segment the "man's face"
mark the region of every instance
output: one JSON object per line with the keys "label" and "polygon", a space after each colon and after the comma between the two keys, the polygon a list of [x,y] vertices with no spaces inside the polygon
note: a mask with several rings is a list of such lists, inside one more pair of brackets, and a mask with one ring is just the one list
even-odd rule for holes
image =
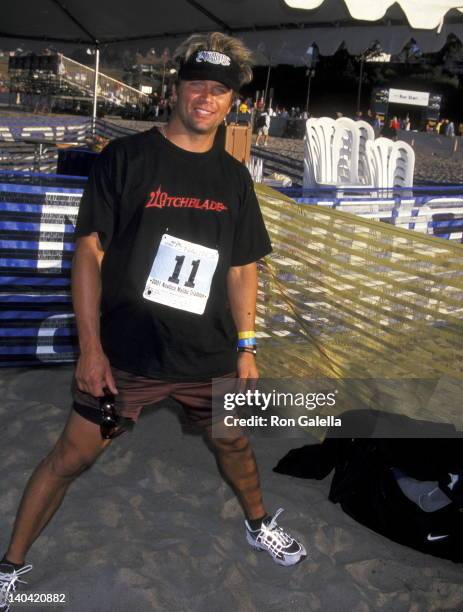
{"label": "man's face", "polygon": [[206,80],[188,81],[184,80],[179,82],[177,93],[177,99],[175,111],[186,128],[198,134],[209,134],[214,132],[223,121],[230,109],[233,97],[233,91],[225,85],[219,82]]}

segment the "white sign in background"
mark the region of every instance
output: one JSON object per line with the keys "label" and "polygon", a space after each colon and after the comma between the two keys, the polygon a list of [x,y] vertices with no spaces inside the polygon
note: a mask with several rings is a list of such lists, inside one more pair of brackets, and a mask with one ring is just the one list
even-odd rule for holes
{"label": "white sign in background", "polygon": [[70,194],[59,192],[47,192],[45,195],[45,202],[42,206],[41,213],[38,245],[37,262],[37,269],[48,272],[53,273],[62,271],[63,258],[64,252],[64,238],[66,230],[66,224],[71,225],[75,227],[81,195],[82,194]]}
{"label": "white sign in background", "polygon": [[430,95],[429,92],[421,92],[406,90],[395,89],[391,88],[389,91],[389,97],[388,99],[389,103],[398,103],[419,106],[429,106],[429,99]]}

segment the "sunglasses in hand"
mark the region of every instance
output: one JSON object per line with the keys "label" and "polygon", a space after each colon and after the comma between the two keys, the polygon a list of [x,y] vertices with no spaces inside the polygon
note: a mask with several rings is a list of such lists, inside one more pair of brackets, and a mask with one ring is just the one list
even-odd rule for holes
{"label": "sunglasses in hand", "polygon": [[121,421],[131,420],[129,419],[121,418],[119,414],[116,412],[115,405],[115,399],[114,395],[105,390],[106,392],[104,396],[100,398],[100,408],[101,414],[100,429],[101,435],[103,439],[113,439],[121,434],[126,430],[121,425]]}

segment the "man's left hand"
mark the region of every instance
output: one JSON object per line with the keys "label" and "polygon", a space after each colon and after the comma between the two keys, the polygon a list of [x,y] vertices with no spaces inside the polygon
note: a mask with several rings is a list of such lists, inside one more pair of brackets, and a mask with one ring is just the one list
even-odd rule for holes
{"label": "man's left hand", "polygon": [[256,363],[255,357],[253,354],[245,352],[239,352],[237,360],[237,378],[244,379],[257,379],[259,375]]}

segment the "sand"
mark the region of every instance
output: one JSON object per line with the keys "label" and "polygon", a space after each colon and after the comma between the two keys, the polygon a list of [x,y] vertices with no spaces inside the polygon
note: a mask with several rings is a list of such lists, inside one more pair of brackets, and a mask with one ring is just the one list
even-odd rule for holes
{"label": "sand", "polygon": [[[60,608],[69,612],[150,611],[229,612],[281,611],[366,612],[370,610],[413,612],[463,609],[461,566],[402,547],[357,524],[327,499],[330,477],[320,482],[290,478],[271,472],[273,465],[291,448],[303,445],[304,439],[254,439],[267,506],[271,510],[286,508],[280,522],[302,538],[309,550],[309,558],[294,568],[277,567],[266,553],[255,553],[245,542],[241,512],[234,497],[217,472],[212,455],[198,436],[183,432],[176,408],[168,405],[158,409],[146,408],[135,430],[116,439],[95,464],[72,485],[60,509],[31,550],[28,559],[35,569],[24,577],[29,582],[24,592],[65,592],[69,603]],[[0,459],[2,467],[2,486],[0,492],[0,548],[4,551],[19,500],[28,475],[58,437],[69,412],[71,366],[0,370],[0,384],[3,400],[0,407]],[[46,605],[29,610],[50,610]]]}

